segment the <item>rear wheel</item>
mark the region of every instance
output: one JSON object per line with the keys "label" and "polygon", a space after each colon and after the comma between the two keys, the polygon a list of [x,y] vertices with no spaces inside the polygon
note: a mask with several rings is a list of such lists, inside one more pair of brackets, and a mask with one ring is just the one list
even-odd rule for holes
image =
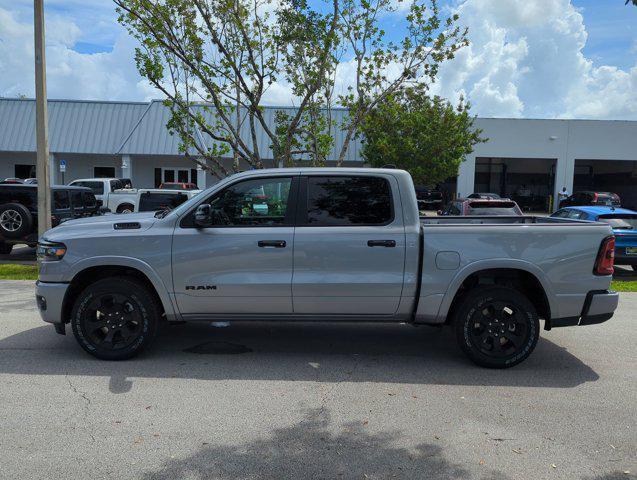
{"label": "rear wheel", "polygon": [[130,204],[123,204],[117,207],[116,213],[128,214],[134,212],[134,206]]}
{"label": "rear wheel", "polygon": [[157,331],[161,310],[155,297],[144,284],[134,279],[123,277],[114,277],[97,281],[86,288],[76,299],[71,316],[72,331],[81,347],[95,357],[108,360],[124,360],[135,356],[152,343]]}
{"label": "rear wheel", "polygon": [[464,353],[476,364],[490,368],[506,368],[511,367],[525,360],[534,349],[538,341],[540,328],[538,315],[534,306],[526,297],[517,290],[508,287],[486,286],[477,288],[470,292],[461,300],[454,316],[454,326],[457,340]]}

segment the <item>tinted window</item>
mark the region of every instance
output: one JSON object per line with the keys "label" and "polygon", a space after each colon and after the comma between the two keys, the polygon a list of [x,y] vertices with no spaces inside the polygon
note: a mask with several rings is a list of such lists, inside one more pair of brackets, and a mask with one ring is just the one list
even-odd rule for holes
{"label": "tinted window", "polygon": [[377,177],[320,177],[308,176],[307,223],[314,226],[372,225],[380,225],[389,223],[393,218],[390,186],[386,179]]}
{"label": "tinted window", "polygon": [[188,198],[185,194],[177,193],[166,193],[144,192],[140,197],[139,206],[138,211],[156,211],[175,208],[185,202]]}
{"label": "tinted window", "polygon": [[67,191],[53,191],[53,208],[56,210],[65,210],[70,208],[70,202],[69,195]]}
{"label": "tinted window", "polygon": [[210,202],[215,218],[215,224],[219,226],[262,226],[283,225],[291,223],[288,216],[289,198],[292,178],[270,178],[245,181],[231,186],[214,196]]}
{"label": "tinted window", "polygon": [[71,198],[74,210],[82,210],[83,208],[82,191],[72,191],[71,194]]}
{"label": "tinted window", "polygon": [[75,186],[79,186],[91,188],[91,189],[95,195],[103,195],[104,191],[104,187],[103,182],[83,181],[75,181],[77,182],[72,182],[71,185]]}
{"label": "tinted window", "polygon": [[86,208],[95,208],[97,203],[95,197],[92,192],[85,192],[83,193],[84,203]]}
{"label": "tinted window", "polygon": [[123,185],[121,181],[119,180],[111,180],[110,183],[110,187],[111,191],[118,190],[123,188]]}

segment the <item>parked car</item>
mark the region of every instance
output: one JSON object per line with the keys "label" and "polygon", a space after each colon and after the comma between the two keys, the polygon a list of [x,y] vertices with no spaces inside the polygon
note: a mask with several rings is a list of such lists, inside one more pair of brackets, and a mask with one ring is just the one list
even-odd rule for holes
{"label": "parked car", "polygon": [[11,177],[13,178],[6,178],[1,181],[0,180],[0,184],[23,184],[24,182],[24,180],[17,178]]}
{"label": "parked car", "polygon": [[197,185],[193,183],[183,182],[164,182],[159,185],[159,189],[182,190],[196,190],[198,189]]}
{"label": "parked car", "polygon": [[[0,186],[0,254],[7,254],[11,252],[14,244],[27,244],[33,247],[37,244],[37,217],[37,185],[5,184]],[[100,211],[95,197],[90,189],[81,187],[53,186],[51,190],[52,214],[51,220],[54,227],[69,219],[99,215]]]}
{"label": "parked car", "polygon": [[421,186],[415,186],[416,196],[419,210],[433,209],[434,210],[441,208],[443,203],[443,197],[442,193],[438,189],[429,187]]}
{"label": "parked car", "polygon": [[23,180],[25,184],[30,184],[37,185],[38,181],[37,182],[37,178],[28,178]]}
{"label": "parked car", "polygon": [[135,200],[137,196],[137,190],[133,189],[125,189],[122,180],[117,178],[86,178],[72,181],[68,185],[86,187],[92,190],[100,205],[108,208],[115,213],[132,213],[135,209]]}
{"label": "parked car", "polygon": [[610,192],[581,191],[576,193],[559,202],[559,208],[571,206],[600,205],[614,206],[618,207],[622,204],[620,198],[617,194]]}
{"label": "parked car", "polygon": [[443,210],[438,212],[438,215],[445,216],[520,216],[524,214],[519,207],[514,201],[507,199],[483,199],[469,198],[465,199],[461,198],[451,201]]}
{"label": "parked car", "polygon": [[624,265],[629,265],[633,270],[637,270],[637,212],[632,210],[620,208],[601,206],[597,207],[593,206],[582,206],[580,207],[566,207],[555,212],[551,217],[604,222],[609,224],[613,230],[615,237],[615,264]]}
{"label": "parked car", "polygon": [[499,194],[493,193],[472,193],[466,198],[473,199],[499,199],[501,198]]}
{"label": "parked car", "polygon": [[[538,342],[541,318],[547,328],[600,323],[609,320],[617,306],[618,294],[609,290],[613,271],[613,237],[610,225],[543,217],[483,217],[485,225],[466,217],[419,217],[417,201],[409,173],[398,169],[297,168],[291,169],[254,170],[230,176],[171,211],[69,221],[45,233],[38,248],[41,260],[35,298],[43,320],[54,324],[57,333],[64,333],[68,323],[81,347],[101,359],[128,359],[151,344],[161,322],[230,320],[386,322],[441,325],[452,324],[460,347],[477,364],[498,369],[513,366],[529,356]],[[250,200],[255,192],[265,194],[268,211],[261,210],[264,199]]]}

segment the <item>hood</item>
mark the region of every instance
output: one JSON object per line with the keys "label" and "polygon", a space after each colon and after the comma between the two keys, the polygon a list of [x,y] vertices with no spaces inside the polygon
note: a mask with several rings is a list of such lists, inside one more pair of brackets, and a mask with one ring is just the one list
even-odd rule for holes
{"label": "hood", "polygon": [[[73,237],[88,237],[112,235],[116,235],[122,233],[141,232],[151,227],[158,220],[154,216],[154,212],[140,212],[142,213],[124,214],[109,214],[91,217],[81,218],[67,221],[47,231],[43,236],[44,241],[61,241],[66,238]],[[140,228],[115,230],[115,224],[130,224],[138,223]]]}

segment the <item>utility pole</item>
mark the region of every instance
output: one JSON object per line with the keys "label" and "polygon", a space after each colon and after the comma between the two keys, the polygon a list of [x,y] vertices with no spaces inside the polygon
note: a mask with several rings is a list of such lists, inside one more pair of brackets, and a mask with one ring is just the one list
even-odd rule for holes
{"label": "utility pole", "polygon": [[49,163],[48,128],[48,117],[47,108],[46,85],[45,38],[43,0],[34,0],[34,23],[35,45],[35,80],[36,114],[37,160],[36,166],[38,217],[38,237],[42,236],[44,232],[51,228],[51,197]]}

